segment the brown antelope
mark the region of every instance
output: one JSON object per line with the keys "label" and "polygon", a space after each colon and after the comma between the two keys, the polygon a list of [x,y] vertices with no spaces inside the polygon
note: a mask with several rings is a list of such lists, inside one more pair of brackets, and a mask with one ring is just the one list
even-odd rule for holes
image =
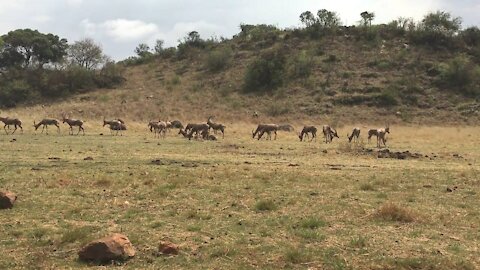
{"label": "brown antelope", "polygon": [[312,135],[311,142],[314,138],[316,141],[316,137],[317,129],[315,126],[304,126],[304,127],[299,135],[300,142],[301,140],[302,142],[305,135],[308,139],[308,133],[311,133]]}
{"label": "brown antelope", "polygon": [[358,141],[360,134],[360,130],[361,132],[360,128],[356,127],[354,129],[353,127],[352,133],[350,136],[347,132],[347,138],[348,136],[349,142],[351,142],[353,138],[354,142],[358,142]]}
{"label": "brown antelope", "polygon": [[56,119],[42,119],[38,124],[34,121],[35,132],[41,125],[43,125],[41,134],[42,132],[42,135],[45,129],[48,136],[48,126],[53,125],[55,125],[57,128],[59,134],[60,132],[60,122]]}
{"label": "brown antelope", "polygon": [[159,122],[153,123],[152,124],[154,135],[154,137],[158,137],[157,136],[160,138],[161,134],[163,138],[165,138],[167,129],[168,128],[168,124],[166,122],[160,121]]}
{"label": "brown antelope", "polygon": [[260,124],[256,127],[258,128],[254,131],[252,131],[252,138],[256,138],[255,137],[258,133],[258,139],[259,141],[264,134],[265,133],[267,133],[267,139],[270,139],[271,141],[271,133],[273,132],[275,135],[274,139],[275,141],[277,137],[277,133],[279,126],[275,124]]}
{"label": "brown antelope", "polygon": [[368,141],[369,143],[372,136],[376,136],[377,138],[377,142],[378,140],[378,133],[380,130],[384,130],[384,133],[390,133],[389,130],[389,126],[388,124],[385,128],[371,129],[368,131]]}
{"label": "brown antelope", "polygon": [[183,125],[179,120],[172,120],[174,121],[170,121],[172,128],[184,129],[183,128],[184,126]]}
{"label": "brown antelope", "polygon": [[124,121],[120,119],[109,120],[105,120],[105,118],[104,118],[103,122],[103,126],[104,128],[107,124],[108,125],[112,136],[115,131],[117,136],[119,132],[123,135],[122,131],[127,129]]}
{"label": "brown antelope", "polygon": [[219,131],[222,133],[222,138],[224,138],[224,134],[226,126],[222,124],[216,123],[212,121],[213,116],[210,116],[207,121],[207,123],[209,126],[209,128],[213,129],[213,130],[215,134]]}
{"label": "brown antelope", "polygon": [[84,122],[82,120],[66,118],[64,114],[62,117],[63,123],[67,123],[69,126],[69,135],[73,135],[73,127],[78,127],[78,129],[77,136],[81,130],[82,131],[84,136],[85,134],[85,132],[83,126]]}
{"label": "brown antelope", "polygon": [[390,133],[389,131],[389,127],[388,125],[384,128],[377,129],[377,147],[380,148],[382,143],[384,144],[382,145],[386,147],[386,133]]}
{"label": "brown antelope", "polygon": [[120,132],[120,136],[123,136],[123,132],[121,131],[127,130],[127,128],[125,124],[120,122],[121,121],[117,121],[112,123],[108,125],[110,126],[109,127],[113,136],[113,132],[116,131],[115,135],[118,136],[119,131]]}
{"label": "brown antelope", "polygon": [[325,143],[330,143],[332,142],[334,137],[340,138],[339,137],[337,131],[333,128],[328,125],[324,125],[323,128],[323,132],[325,139]]}
{"label": "brown antelope", "polygon": [[207,124],[203,123],[201,124],[188,124],[186,128],[185,127],[185,131],[189,130],[191,131],[188,134],[190,140],[193,136],[193,133],[195,133],[197,137],[203,132],[208,132],[210,128],[211,127]]}
{"label": "brown antelope", "polygon": [[189,136],[187,132],[183,129],[180,129],[178,134],[180,134],[184,136],[185,138],[189,138]]}
{"label": "brown antelope", "polygon": [[0,121],[4,123],[4,129],[7,135],[8,135],[7,126],[9,130],[10,129],[10,125],[14,125],[15,130],[11,133],[14,134],[18,126],[23,134],[22,121],[16,118],[2,117],[0,117]]}

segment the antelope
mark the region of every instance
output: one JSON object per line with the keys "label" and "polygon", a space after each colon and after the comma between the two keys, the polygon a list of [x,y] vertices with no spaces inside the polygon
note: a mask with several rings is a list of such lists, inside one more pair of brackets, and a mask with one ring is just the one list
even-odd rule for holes
{"label": "antelope", "polygon": [[8,132],[6,128],[10,129],[10,125],[14,125],[15,128],[12,134],[14,134],[18,127],[20,128],[22,133],[23,133],[22,123],[20,119],[14,118],[4,117],[0,117],[0,121],[4,123],[4,129],[7,135],[8,135]]}
{"label": "antelope", "polygon": [[150,131],[151,132],[155,131],[154,130],[154,126],[159,122],[155,121],[149,121],[148,126],[148,127]]}
{"label": "antelope", "polygon": [[383,143],[383,144],[386,148],[386,133],[390,133],[389,131],[389,127],[388,125],[384,128],[377,129],[377,147],[380,148],[381,148],[381,144]]}
{"label": "antelope", "polygon": [[156,137],[158,133],[158,137],[160,137],[161,133],[163,136],[161,137],[165,138],[167,129],[168,126],[166,122],[160,121],[159,122],[153,123],[152,122],[151,128],[153,128],[154,136]]}
{"label": "antelope", "polygon": [[336,130],[328,125],[324,125],[323,128],[323,132],[325,139],[325,143],[331,143],[334,137],[340,138],[339,137]]}
{"label": "antelope", "polygon": [[64,114],[62,117],[63,123],[67,123],[68,124],[70,129],[69,131],[69,135],[73,135],[73,126],[78,127],[78,129],[77,136],[81,130],[82,131],[84,136],[85,134],[85,132],[83,126],[84,122],[81,120],[66,118]]}
{"label": "antelope", "polygon": [[184,129],[180,129],[178,134],[182,134],[185,138],[190,138],[188,134]]}
{"label": "antelope", "polygon": [[384,130],[384,133],[390,133],[389,130],[389,126],[388,124],[385,128],[371,129],[368,131],[368,141],[369,143],[372,136],[376,136],[378,141],[378,138],[379,134],[378,134],[380,130]]}
{"label": "antelope", "polygon": [[303,141],[304,135],[308,137],[308,133],[311,133],[312,135],[312,139],[310,140],[311,142],[314,138],[316,141],[316,136],[317,128],[313,126],[304,126],[304,127],[299,135],[300,142],[301,141]]}
{"label": "antelope", "polygon": [[188,124],[186,128],[185,127],[185,131],[189,130],[191,131],[188,134],[190,140],[193,136],[193,133],[195,133],[198,138],[199,133],[200,134],[203,132],[208,132],[210,128],[211,127],[207,124],[203,123],[204,124]]}
{"label": "antelope", "polygon": [[59,134],[60,132],[60,128],[59,124],[60,124],[58,120],[56,119],[42,119],[38,124],[34,121],[35,132],[41,125],[43,125],[41,134],[42,132],[42,135],[45,129],[48,136],[48,126],[53,125],[55,125],[57,128]]}
{"label": "antelope", "polygon": [[358,142],[358,141],[360,134],[360,130],[361,132],[360,128],[356,127],[354,129],[353,127],[352,133],[350,136],[347,132],[347,138],[348,136],[349,142],[351,142],[353,138],[354,142]]}
{"label": "antelope", "polygon": [[170,121],[172,128],[184,129],[183,128],[184,126],[183,125],[179,120],[172,120],[174,121]]}
{"label": "antelope", "polygon": [[117,136],[119,131],[126,130],[126,126],[124,121],[120,119],[109,120],[105,120],[105,118],[104,118],[103,122],[103,126],[104,128],[107,124],[108,125],[112,136],[113,134],[113,132],[116,131],[116,134]]}
{"label": "antelope", "polygon": [[216,141],[218,139],[213,135],[209,134],[209,131],[207,130],[203,130],[205,131],[202,131],[201,135],[203,139],[212,141]]}
{"label": "antelope", "polygon": [[213,129],[215,134],[217,133],[217,130],[221,132],[222,132],[222,138],[224,138],[224,134],[226,126],[222,124],[216,123],[211,120],[213,117],[214,116],[210,116],[207,121],[208,126],[209,124],[209,128]]}
{"label": "antelope", "polygon": [[110,123],[112,124],[108,124],[113,136],[113,132],[116,131],[116,134],[114,135],[118,136],[119,131],[120,133],[120,135],[123,136],[123,132],[121,131],[127,130],[127,128],[125,124],[120,122],[121,121],[118,121],[114,122]]}
{"label": "antelope", "polygon": [[256,127],[258,128],[254,131],[252,131],[252,138],[256,138],[255,137],[258,133],[258,140],[262,139],[260,138],[264,135],[265,131],[268,135],[267,139],[270,139],[271,141],[271,133],[273,132],[275,135],[274,141],[277,137],[277,133],[279,126],[275,124],[260,124]]}

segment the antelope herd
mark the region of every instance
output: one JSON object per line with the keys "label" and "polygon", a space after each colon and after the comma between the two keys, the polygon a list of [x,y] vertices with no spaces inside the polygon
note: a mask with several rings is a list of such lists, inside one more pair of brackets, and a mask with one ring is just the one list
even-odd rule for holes
{"label": "antelope herd", "polygon": [[[165,138],[167,133],[172,129],[179,129],[178,134],[190,140],[193,138],[213,141],[217,140],[216,134],[220,133],[224,139],[226,127],[225,125],[214,121],[214,116],[209,116],[206,122],[198,123],[190,123],[185,126],[178,120],[168,121],[150,121],[146,127],[154,134],[154,138]],[[273,140],[277,140],[277,131],[294,131],[293,127],[289,125],[265,124],[258,124],[257,128],[252,131],[252,138],[259,140],[266,134],[266,140],[272,140],[272,133],[274,136]],[[123,135],[123,131],[128,130],[124,120],[118,118],[110,120],[103,118],[103,127],[108,126],[111,135]],[[386,134],[391,132],[388,124],[385,128],[368,129],[368,143],[374,135],[377,139],[377,148],[386,147]],[[0,117],[0,122],[4,122],[4,130],[6,134],[14,134],[19,127],[23,134],[22,122],[19,118]],[[74,135],[73,127],[78,128],[76,135],[82,132],[85,136],[84,121],[77,119],[71,119],[62,114],[62,123],[69,125],[69,135]],[[38,122],[34,121],[35,132],[42,125],[42,132],[48,133],[48,126],[57,126],[57,132],[60,133],[60,121],[53,118],[46,118]],[[314,126],[304,126],[302,130],[298,134],[299,141],[305,141],[305,139],[316,140],[318,128]],[[336,130],[332,127],[325,124],[322,128],[325,143],[331,143],[334,138],[340,138]],[[351,134],[347,134],[348,142],[358,143],[361,131],[360,127],[354,127]],[[14,126],[14,130],[10,133],[10,126]],[[210,134],[210,130],[213,130],[213,134]]]}

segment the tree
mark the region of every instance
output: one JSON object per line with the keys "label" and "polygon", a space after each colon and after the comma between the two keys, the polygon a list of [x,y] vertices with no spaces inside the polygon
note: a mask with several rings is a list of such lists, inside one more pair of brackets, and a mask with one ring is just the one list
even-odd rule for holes
{"label": "tree", "polygon": [[3,36],[2,35],[3,45],[0,51],[0,67],[13,67],[15,66],[23,68],[35,67],[40,68],[49,63],[58,63],[62,61],[67,52],[68,45],[66,39],[61,39],[57,36],[52,34],[42,34],[36,30],[26,29],[19,29],[10,32]]}
{"label": "tree", "polygon": [[480,45],[480,30],[478,27],[474,26],[475,27],[470,27],[461,32],[461,36],[467,45],[475,47],[476,46]]}
{"label": "tree", "polygon": [[189,46],[196,47],[203,47],[205,42],[202,39],[197,31],[193,31],[189,33],[188,34],[184,39],[184,43]]}
{"label": "tree", "polygon": [[143,43],[141,43],[135,48],[135,52],[139,57],[143,58],[147,57],[151,55],[150,48],[147,44]]}
{"label": "tree", "polygon": [[312,12],[308,11],[306,11],[300,14],[300,20],[307,28],[313,26],[316,22],[315,16],[314,16]]}
{"label": "tree", "polygon": [[371,26],[371,24],[374,19],[375,15],[373,12],[371,13],[367,11],[365,11],[360,14],[360,15],[362,18],[361,22],[363,25],[364,26]]}
{"label": "tree", "polygon": [[86,38],[79,41],[77,41],[69,47],[68,52],[69,57],[73,63],[81,67],[89,70],[97,68],[101,64],[105,62],[106,56],[103,54],[101,46],[97,44],[91,38]]}
{"label": "tree", "polygon": [[317,12],[317,21],[321,28],[326,29],[332,29],[340,25],[340,19],[336,13],[325,9],[322,9]]}
{"label": "tree", "polygon": [[159,39],[157,39],[155,45],[154,49],[155,53],[159,54],[160,53],[164,50],[163,45],[164,47],[164,41]]}
{"label": "tree", "polygon": [[435,12],[427,14],[422,21],[422,25],[425,31],[440,34],[447,36],[452,36],[458,33],[461,27],[462,19],[459,17],[452,17],[451,13],[440,11]]}

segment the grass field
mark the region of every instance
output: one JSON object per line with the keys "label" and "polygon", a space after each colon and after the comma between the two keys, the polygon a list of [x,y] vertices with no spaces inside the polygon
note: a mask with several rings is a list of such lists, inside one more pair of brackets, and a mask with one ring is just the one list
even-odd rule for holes
{"label": "grass field", "polygon": [[[377,158],[348,146],[345,142],[346,128],[340,130],[341,140],[327,146],[320,141],[301,144],[293,133],[279,133],[278,141],[256,141],[248,134],[254,125],[243,124],[228,128],[226,138],[217,142],[188,141],[171,133],[165,140],[155,138],[138,124],[123,136],[110,136],[108,130],[90,126],[86,136],[68,136],[63,126],[63,134],[33,135],[30,128],[22,135],[10,136],[0,135],[0,189],[15,192],[19,198],[13,209],[0,211],[0,269],[53,269],[86,268],[93,266],[78,261],[77,250],[90,240],[118,232],[127,234],[137,251],[137,256],[115,268],[136,269],[360,269],[475,269],[480,267],[480,193],[480,147],[479,127],[393,127],[387,143],[395,150],[417,152],[429,157],[403,160]],[[180,245],[181,254],[172,258],[158,255],[157,247],[163,239]],[[447,187],[455,188],[454,192],[447,192]]]}

